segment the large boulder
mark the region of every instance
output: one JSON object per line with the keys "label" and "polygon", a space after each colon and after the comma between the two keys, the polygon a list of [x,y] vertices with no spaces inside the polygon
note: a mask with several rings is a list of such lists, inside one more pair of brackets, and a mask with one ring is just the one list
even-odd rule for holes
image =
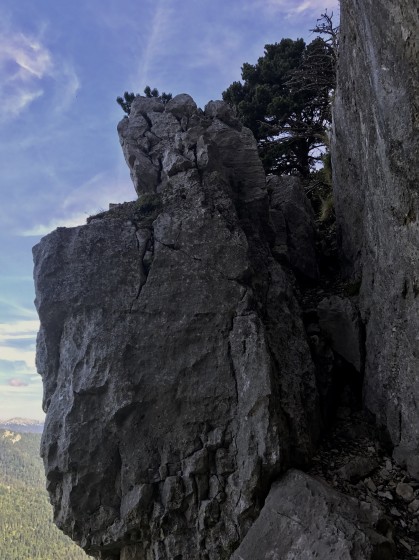
{"label": "large boulder", "polygon": [[365,405],[375,416],[378,423],[388,432],[397,460],[406,464],[412,475],[419,478],[419,339],[419,233],[418,162],[419,144],[418,115],[419,93],[417,36],[419,25],[417,3],[413,0],[366,0],[362,2],[342,0],[338,81],[334,104],[334,123],[332,155],[335,207],[340,241],[348,281],[354,285],[360,282],[360,307],[366,334],[366,354],[364,396]]}
{"label": "large boulder", "polygon": [[36,303],[41,322],[36,363],[44,381],[46,419],[42,450],[56,523],[88,552],[102,559],[217,560],[228,559],[259,513],[272,480],[290,465],[306,465],[319,432],[319,410],[313,365],[289,274],[272,256],[273,230],[269,225],[268,198],[264,174],[252,133],[240,125],[226,104],[213,101],[202,113],[189,96],[181,95],[164,105],[155,99],[136,98],[129,116],[118,125],[121,142],[139,198],[90,219],[87,226],[53,231],[34,248]]}
{"label": "large boulder", "polygon": [[395,556],[392,541],[378,531],[387,526],[383,511],[377,502],[361,502],[337,492],[323,482],[315,479],[300,471],[292,469],[280,481],[273,484],[260,515],[238,548],[232,556],[230,560],[310,560],[318,558],[322,560],[391,560]]}

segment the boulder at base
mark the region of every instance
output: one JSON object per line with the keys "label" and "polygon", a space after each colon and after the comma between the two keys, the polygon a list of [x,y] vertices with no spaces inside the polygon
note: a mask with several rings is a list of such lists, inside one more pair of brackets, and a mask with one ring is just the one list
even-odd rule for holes
{"label": "boulder at base", "polygon": [[232,556],[231,560],[389,560],[393,558],[392,543],[374,528],[387,528],[380,506],[374,503],[361,502],[337,492],[324,483],[311,477],[300,471],[292,469],[278,482],[273,484],[261,513],[239,547]]}

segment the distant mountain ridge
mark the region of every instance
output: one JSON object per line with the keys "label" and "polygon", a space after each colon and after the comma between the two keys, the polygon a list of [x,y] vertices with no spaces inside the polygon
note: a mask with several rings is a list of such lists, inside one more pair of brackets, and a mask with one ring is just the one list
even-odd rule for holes
{"label": "distant mountain ridge", "polygon": [[4,429],[13,431],[21,433],[42,433],[44,425],[43,421],[18,417],[16,417],[6,420],[0,420],[0,429]]}

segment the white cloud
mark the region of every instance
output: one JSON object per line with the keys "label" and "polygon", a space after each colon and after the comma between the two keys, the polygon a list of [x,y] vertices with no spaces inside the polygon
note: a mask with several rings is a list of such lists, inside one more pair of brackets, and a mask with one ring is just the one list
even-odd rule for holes
{"label": "white cloud", "polygon": [[10,93],[6,93],[3,97],[0,89],[0,101],[1,105],[0,114],[0,120],[4,120],[18,116],[21,112],[35,100],[43,95],[43,90],[41,89],[31,91],[25,88],[17,86]]}
{"label": "white cloud", "polygon": [[150,80],[150,68],[154,67],[156,59],[165,53],[170,46],[172,33],[175,27],[173,19],[175,12],[170,5],[170,0],[159,0],[156,6],[145,47],[144,54],[138,72],[138,76],[135,77],[135,83],[148,84]]}
{"label": "white cloud", "polygon": [[0,41],[0,76],[1,80],[0,91],[0,120],[7,120],[18,115],[35,100],[43,95],[43,90],[39,82],[52,71],[53,64],[51,55],[38,41],[21,33],[15,33],[1,30]]}
{"label": "white cloud", "polygon": [[11,70],[9,78],[11,81],[16,80],[29,80],[32,76],[40,79],[52,71],[53,65],[51,54],[37,39],[27,36],[22,33],[9,33],[0,35],[0,63],[5,64],[9,64],[9,70]]}
{"label": "white cloud", "polygon": [[79,226],[86,222],[86,214],[80,214],[60,219],[59,218],[55,219],[54,218],[47,222],[40,224],[38,224],[27,230],[20,232],[21,237],[41,237],[51,232],[59,227],[74,227]]}
{"label": "white cloud", "polygon": [[59,71],[54,73],[53,77],[58,84],[59,88],[56,95],[56,99],[54,105],[54,112],[59,113],[68,109],[74,100],[78,91],[80,90],[81,86],[80,80],[73,67],[68,63],[61,63]]}
{"label": "white cloud", "polygon": [[[35,345],[36,335],[39,329],[39,320],[21,320],[5,323],[0,323],[0,360],[22,363],[33,372],[35,368]],[[18,342],[25,341],[24,347],[15,346],[12,342]]]}
{"label": "white cloud", "polygon": [[[189,51],[188,66],[191,70],[204,67],[210,68],[217,68],[219,72],[229,77],[241,66],[243,56],[241,49],[242,43],[242,39],[239,34],[235,34],[232,30],[222,27],[210,30],[210,34],[202,39],[196,49]],[[229,57],[226,57],[226,53],[229,53]]]}
{"label": "white cloud", "polygon": [[257,0],[251,7],[252,10],[256,9],[261,10],[273,17],[275,16],[282,15],[287,18],[305,14],[319,17],[323,13],[327,10],[328,13],[335,12],[336,15],[339,11],[339,0]]}
{"label": "white cloud", "polygon": [[[22,304],[17,301],[13,301],[9,298],[3,297],[0,296],[0,303],[8,312],[8,314],[13,314],[14,317],[29,319],[36,321],[37,317],[36,312],[33,307],[29,308]],[[15,284],[24,281],[33,283],[33,277],[28,275],[29,276],[20,276],[12,277],[2,276],[6,280],[12,278]]]}
{"label": "white cloud", "polygon": [[312,8],[312,4],[310,0],[309,0],[300,4],[295,8],[295,12],[298,13],[300,13],[307,10],[308,9]]}
{"label": "white cloud", "polygon": [[300,14],[307,11],[317,12],[319,15],[326,10],[338,10],[339,6],[339,0],[301,0],[297,1],[293,0],[258,0],[257,4],[259,9],[263,9],[271,13],[279,12],[289,16]]}
{"label": "white cloud", "polygon": [[84,225],[88,216],[99,213],[109,208],[109,203],[117,203],[136,199],[136,195],[132,185],[129,181],[119,182],[107,179],[105,172],[94,176],[81,186],[75,189],[71,189],[68,195],[63,201],[56,215],[46,222],[35,225],[29,229],[18,232],[18,235],[26,237],[31,236],[41,236],[49,233],[58,227],[73,227]]}
{"label": "white cloud", "polygon": [[2,24],[0,28],[0,121],[5,122],[17,117],[36,100],[55,91],[56,105],[59,110],[67,108],[73,100],[81,85],[74,69],[69,62],[58,60],[43,43],[40,38],[34,35],[25,34]]}
{"label": "white cloud", "polygon": [[42,396],[42,389],[40,375],[38,381],[27,386],[0,386],[0,415],[1,419],[6,419],[16,417],[32,418],[37,419],[44,420],[45,416],[41,408]]}
{"label": "white cloud", "polygon": [[19,338],[26,338],[29,336],[33,336],[37,331],[39,327],[39,320],[20,320],[7,323],[0,323],[0,344],[4,339]]}
{"label": "white cloud", "polygon": [[0,323],[0,417],[5,418],[17,416],[43,418],[41,406],[42,396],[42,388],[41,377],[36,373],[35,360],[35,345],[36,335],[39,328],[39,320],[35,319],[36,312],[27,310],[27,319],[22,319]]}

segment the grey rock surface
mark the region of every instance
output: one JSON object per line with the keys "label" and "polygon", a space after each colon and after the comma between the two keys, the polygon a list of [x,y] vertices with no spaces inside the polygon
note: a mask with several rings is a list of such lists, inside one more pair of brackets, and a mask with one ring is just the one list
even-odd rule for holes
{"label": "grey rock surface", "polygon": [[369,560],[373,559],[390,560],[394,557],[392,543],[384,536],[374,529],[383,517],[383,511],[377,502],[367,503],[340,494],[323,482],[297,470],[291,470],[278,482],[274,483],[258,518],[239,547],[232,556],[230,560],[313,560],[317,558],[324,560]]}
{"label": "grey rock surface", "polygon": [[270,195],[270,217],[276,234],[274,252],[279,258],[284,257],[288,259],[293,270],[313,280],[317,280],[319,276],[315,244],[316,233],[314,212],[310,203],[304,192],[300,179],[293,176],[282,176],[268,175],[267,184]]}
{"label": "grey rock surface", "polygon": [[376,460],[369,457],[357,457],[352,459],[335,472],[344,480],[351,481],[356,481],[369,475],[378,467],[378,463]]}
{"label": "grey rock surface", "polygon": [[119,123],[120,140],[140,200],[113,207],[110,211],[91,218],[86,226],[56,230],[34,247],[36,302],[41,322],[36,363],[44,381],[44,405],[47,412],[42,451],[56,524],[91,554],[103,559],[134,560],[221,560],[229,557],[257,516],[269,489],[270,481],[290,465],[305,465],[319,434],[319,411],[313,364],[288,274],[274,258],[270,249],[273,231],[269,224],[268,199],[265,178],[252,133],[240,125],[225,103],[212,101],[202,113],[188,95],[180,95],[165,106],[154,99],[136,98],[130,116]]}
{"label": "grey rock surface", "polygon": [[358,310],[356,306],[350,299],[337,296],[330,296],[322,300],[317,307],[317,311],[320,327],[327,337],[332,349],[341,356],[359,372],[361,371],[363,364],[363,343],[362,328]]}
{"label": "grey rock surface", "polygon": [[[391,539],[395,546],[395,557],[399,560],[414,560],[419,554],[419,519],[415,512],[419,499],[419,483],[411,479],[406,471],[391,460],[386,449],[380,446],[369,414],[355,413],[336,421],[332,429],[325,434],[313,459],[313,466],[307,471],[311,476],[323,480],[336,490],[361,502],[378,502],[385,515],[376,527],[377,531]],[[396,487],[405,495],[405,499],[397,493]],[[414,489],[412,502],[407,500],[412,497],[411,489]],[[380,559],[379,553],[372,557]]]}
{"label": "grey rock surface", "polygon": [[341,0],[341,26],[338,82],[334,105],[334,125],[332,155],[335,208],[341,246],[348,277],[353,281],[361,281],[360,308],[366,331],[366,358],[364,392],[365,405],[375,416],[378,424],[386,429],[395,448],[394,457],[409,469],[412,476],[419,477],[419,338],[419,239],[418,160],[419,146],[418,113],[419,96],[418,37],[419,20],[417,3],[412,0],[366,0],[362,3]]}

